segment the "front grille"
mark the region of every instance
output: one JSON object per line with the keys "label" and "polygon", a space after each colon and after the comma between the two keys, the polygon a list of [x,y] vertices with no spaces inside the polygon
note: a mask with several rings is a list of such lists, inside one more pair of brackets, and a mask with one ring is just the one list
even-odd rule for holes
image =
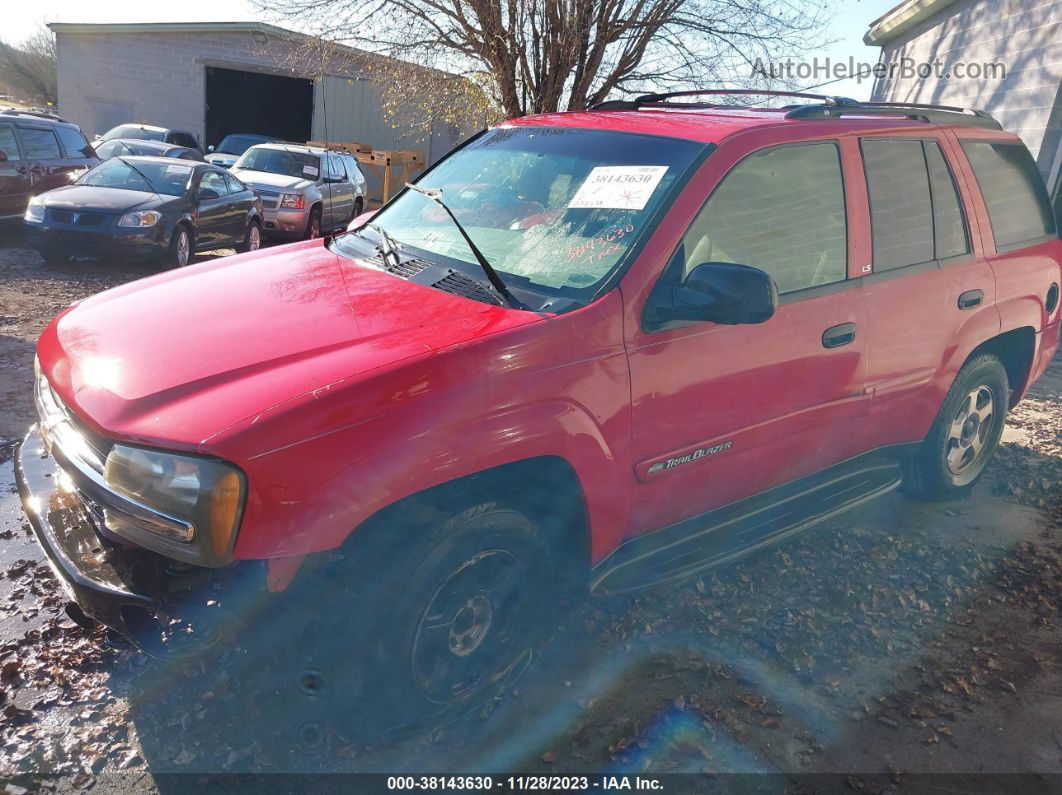
{"label": "front grille", "polygon": [[93,470],[102,474],[108,453],[114,443],[96,433],[71,410],[65,404],[54,391],[45,377],[40,375],[35,386],[37,407],[41,429],[47,438],[53,439],[58,443],[64,443],[75,449],[67,451],[68,455],[75,455]]}
{"label": "front grille", "polygon": [[265,190],[251,186],[255,190],[262,200],[263,204],[263,208],[275,209],[279,205],[280,196],[279,192]]}
{"label": "front grille", "polygon": [[101,224],[106,217],[103,213],[89,212],[79,212],[58,208],[49,210],[51,220],[56,223],[65,224],[70,224],[82,226],[97,226]]}

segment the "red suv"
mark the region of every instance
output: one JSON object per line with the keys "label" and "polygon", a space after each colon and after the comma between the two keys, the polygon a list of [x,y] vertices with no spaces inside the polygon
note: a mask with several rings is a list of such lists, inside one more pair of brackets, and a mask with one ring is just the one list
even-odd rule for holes
{"label": "red suv", "polygon": [[152,654],[198,653],[230,636],[291,640],[297,655],[313,655],[325,700],[349,720],[435,721],[490,696],[532,649],[563,595],[582,589],[608,595],[666,581],[737,558],[898,487],[921,499],[962,495],[977,480],[998,443],[1008,410],[1044,370],[1059,344],[1060,243],[1043,183],[1025,146],[984,113],[925,106],[888,106],[798,94],[803,104],[767,110],[720,106],[679,95],[653,95],[585,111],[519,118],[474,136],[351,233],[197,265],[109,290],[62,312],[39,339],[36,395],[40,419],[18,453],[18,483],[38,539],[84,613],[124,633]]}

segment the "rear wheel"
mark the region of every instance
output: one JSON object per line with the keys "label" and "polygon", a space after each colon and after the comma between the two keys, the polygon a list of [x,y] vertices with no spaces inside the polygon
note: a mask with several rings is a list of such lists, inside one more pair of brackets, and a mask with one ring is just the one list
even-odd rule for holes
{"label": "rear wheel", "polygon": [[188,265],[192,258],[193,244],[191,234],[185,224],[179,224],[175,229],[166,253],[164,264],[173,267],[182,267]]}
{"label": "rear wheel", "polygon": [[999,359],[989,353],[972,359],[963,366],[948,393],[930,431],[917,453],[905,462],[903,489],[908,495],[920,499],[944,499],[964,496],[982,475],[999,442],[1005,424],[1009,395],[1009,389],[1006,371]]}
{"label": "rear wheel", "polygon": [[[549,547],[538,524],[520,510],[487,500],[452,512],[435,508],[406,511],[389,526],[374,529],[391,543],[352,553],[357,570],[341,578],[354,584],[345,598],[353,626],[341,645],[350,645],[330,658],[346,661],[332,673],[337,691],[333,704],[341,730],[358,734],[414,731],[444,722],[485,704],[523,669],[559,601]],[[396,547],[395,538],[408,539]]]}

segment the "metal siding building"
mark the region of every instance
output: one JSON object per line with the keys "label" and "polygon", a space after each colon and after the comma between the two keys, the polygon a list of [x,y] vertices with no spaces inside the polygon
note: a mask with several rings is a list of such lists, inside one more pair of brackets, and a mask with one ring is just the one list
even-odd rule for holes
{"label": "metal siding building", "polygon": [[1004,79],[989,77],[956,79],[933,76],[881,76],[875,81],[873,100],[933,103],[983,109],[993,114],[1007,130],[1020,134],[1036,158],[1039,168],[1054,193],[1058,191],[1062,149],[1062,104],[1059,97],[1062,84],[1062,0],[905,0],[871,25],[864,42],[882,47],[881,64],[898,66],[906,58],[917,64],[938,62],[950,73],[956,65],[1004,64],[1007,73]]}
{"label": "metal siding building", "polygon": [[[379,92],[373,82],[357,72],[357,58],[374,56],[340,47],[351,65],[338,74],[334,68],[316,69],[305,61],[305,37],[257,21],[228,23],[75,24],[53,23],[58,57],[59,107],[63,116],[79,124],[89,136],[101,134],[119,123],[132,121],[191,131],[205,148],[228,132],[251,132],[305,140],[357,141],[381,149],[420,149],[432,163],[473,131],[432,123],[432,135],[401,134],[382,116]],[[248,128],[238,128],[250,118],[258,120]],[[245,88],[237,90],[233,81],[243,80]]]}

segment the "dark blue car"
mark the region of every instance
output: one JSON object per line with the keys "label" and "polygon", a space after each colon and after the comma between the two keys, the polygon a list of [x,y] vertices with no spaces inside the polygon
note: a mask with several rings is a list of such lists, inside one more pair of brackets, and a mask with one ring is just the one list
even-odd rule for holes
{"label": "dark blue car", "polygon": [[24,217],[27,236],[48,263],[61,263],[76,255],[153,261],[172,266],[187,265],[198,251],[234,246],[243,251],[254,250],[260,246],[262,209],[258,195],[226,170],[206,163],[162,157],[114,157],[93,168],[71,184],[31,198]]}

